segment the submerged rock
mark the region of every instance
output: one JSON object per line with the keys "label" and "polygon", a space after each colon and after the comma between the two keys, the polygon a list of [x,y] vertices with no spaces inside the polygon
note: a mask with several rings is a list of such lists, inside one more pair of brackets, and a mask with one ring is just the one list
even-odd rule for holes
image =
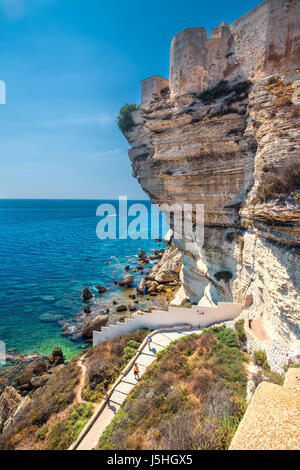
{"label": "submerged rock", "polygon": [[108,288],[104,287],[106,286],[97,285],[96,287],[98,291],[99,295],[100,294],[104,293],[108,291]]}
{"label": "submerged rock", "polygon": [[149,259],[146,253],[141,249],[139,249],[138,257],[139,259],[139,263],[144,264],[149,264]]}
{"label": "submerged rock", "polygon": [[45,313],[47,314],[43,314],[39,317],[40,321],[48,323],[52,323],[53,322],[55,323],[61,320],[62,316],[60,314],[50,313]]}
{"label": "submerged rock", "polygon": [[88,314],[91,313],[91,309],[90,305],[88,305],[84,307],[84,313]]}
{"label": "submerged rock", "polygon": [[83,291],[82,297],[84,301],[88,301],[93,298],[93,294],[91,292],[88,288],[84,288]]}

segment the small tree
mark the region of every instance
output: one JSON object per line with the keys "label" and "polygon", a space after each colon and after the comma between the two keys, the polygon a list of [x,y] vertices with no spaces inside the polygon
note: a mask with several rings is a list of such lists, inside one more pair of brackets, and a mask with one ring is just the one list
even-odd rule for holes
{"label": "small tree", "polygon": [[129,131],[134,125],[131,115],[132,112],[138,109],[138,106],[135,104],[125,104],[120,110],[119,117],[118,115],[117,122],[118,126],[123,133]]}

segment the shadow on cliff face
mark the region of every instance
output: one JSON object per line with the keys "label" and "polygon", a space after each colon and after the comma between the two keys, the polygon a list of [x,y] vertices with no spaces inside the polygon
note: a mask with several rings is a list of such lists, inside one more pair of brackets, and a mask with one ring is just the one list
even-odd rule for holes
{"label": "shadow on cliff face", "polygon": [[202,299],[211,303],[217,304],[219,302],[233,302],[233,283],[236,278],[237,267],[241,260],[242,240],[242,236],[240,232],[231,228],[215,227],[205,227],[204,243],[199,256],[194,256],[190,253],[186,253],[182,254],[183,264],[184,289],[189,299],[192,303],[197,303]]}
{"label": "shadow on cliff face", "polygon": [[268,239],[260,238],[254,255],[257,272],[261,278],[260,289],[255,289],[258,291],[257,298],[254,297],[254,304],[261,312],[262,318],[270,322],[274,331],[281,336],[285,337],[289,341],[300,338],[300,314],[299,309],[300,287],[300,245],[287,245]]}

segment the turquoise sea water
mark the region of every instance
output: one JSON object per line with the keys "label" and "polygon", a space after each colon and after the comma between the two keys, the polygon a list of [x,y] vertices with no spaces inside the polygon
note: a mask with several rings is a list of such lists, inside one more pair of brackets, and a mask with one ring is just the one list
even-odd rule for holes
{"label": "turquoise sea water", "polygon": [[0,200],[0,340],[4,341],[7,349],[12,349],[19,353],[29,353],[37,351],[42,354],[49,354],[56,345],[61,346],[67,358],[74,356],[83,344],[71,342],[67,337],[62,337],[59,325],[55,322],[43,322],[43,315],[51,313],[64,318],[74,317],[83,307],[81,296],[83,288],[103,284],[114,289],[113,281],[120,279],[124,273],[124,265],[137,262],[136,256],[140,247],[148,252],[152,248],[157,248],[157,243],[152,240],[99,240],[96,235],[96,226],[100,219],[96,215],[96,209],[101,202],[112,202],[118,211],[118,201],[58,200]]}

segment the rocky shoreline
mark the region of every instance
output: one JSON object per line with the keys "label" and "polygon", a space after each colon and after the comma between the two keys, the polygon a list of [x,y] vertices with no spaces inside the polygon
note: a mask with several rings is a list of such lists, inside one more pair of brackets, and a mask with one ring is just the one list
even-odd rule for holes
{"label": "rocky shoreline", "polygon": [[[161,248],[162,240],[156,240],[158,244],[158,249],[153,250],[148,254],[140,249],[136,257],[136,263],[125,265],[123,275],[111,285],[107,286],[102,285],[90,286],[83,289],[82,298],[83,305],[82,310],[72,319],[50,318],[51,322],[56,321],[61,328],[61,334],[74,342],[83,341],[83,350],[91,346],[93,330],[100,331],[104,325],[118,321],[124,321],[125,317],[130,317],[132,313],[141,311],[148,312],[154,309],[165,309],[173,298],[180,285],[179,274],[181,267],[181,255],[177,248],[168,241],[164,242],[166,248]],[[16,383],[16,378],[22,375],[26,369],[36,363],[48,363],[51,356],[44,356],[37,352],[28,354],[18,354],[11,350],[7,352],[6,359],[9,364],[0,374],[0,389],[5,385]]]}
{"label": "rocky shoreline", "polygon": [[[82,295],[83,308],[73,319],[59,320],[58,323],[61,327],[62,335],[68,337],[73,341],[83,340],[89,344],[92,340],[92,331],[99,331],[108,323],[114,323],[118,321],[124,321],[125,317],[130,317],[133,312],[144,311],[148,312],[154,309],[166,308],[180,285],[179,274],[181,267],[181,257],[179,251],[171,244],[167,249],[161,248],[153,250],[148,256],[141,248],[136,256],[137,262],[131,265],[124,266],[124,274],[110,286],[98,285],[84,288]],[[97,289],[97,293],[93,294],[93,288]],[[157,240],[159,247],[162,240]]]}

